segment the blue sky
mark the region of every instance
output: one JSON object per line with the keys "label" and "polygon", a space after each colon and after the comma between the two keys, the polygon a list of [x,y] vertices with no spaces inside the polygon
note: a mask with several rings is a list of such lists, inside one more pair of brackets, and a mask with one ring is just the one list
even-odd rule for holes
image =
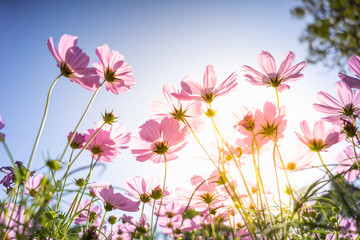
{"label": "blue sky", "polygon": [[[219,81],[223,80],[234,71],[239,72],[242,65],[249,65],[257,69],[257,55],[262,50],[266,50],[273,54],[279,65],[286,52],[290,50],[296,53],[296,63],[304,60],[306,55],[306,46],[298,42],[299,34],[305,27],[305,23],[290,16],[290,9],[298,2],[285,0],[269,1],[164,1],[0,1],[0,8],[0,54],[1,83],[0,92],[0,113],[6,125],[2,132],[6,133],[6,140],[15,158],[24,162],[28,161],[43,113],[47,92],[52,82],[60,72],[46,45],[46,40],[52,35],[56,46],[61,36],[65,33],[78,36],[78,45],[90,56],[91,62],[98,61],[95,52],[96,47],[107,43],[111,48],[120,52],[131,65],[137,82],[131,91],[115,96],[102,88],[86,119],[80,127],[80,131],[93,127],[93,123],[98,121],[105,109],[112,110],[129,131],[136,132],[138,128],[151,115],[147,105],[152,98],[162,98],[162,86],[166,83],[174,83],[177,87],[184,76],[191,75],[201,82],[205,66],[209,64],[214,65]],[[39,169],[47,158],[58,158],[66,145],[66,136],[75,126],[90,98],[92,93],[62,77],[55,87],[51,99],[48,118],[35,159],[34,169]],[[291,89],[279,97],[292,107],[287,118],[294,128],[304,119],[316,119],[321,117],[312,107],[312,103],[316,102],[316,93],[321,89],[333,94],[338,71],[323,68],[320,64],[316,66],[308,66],[304,71],[305,78],[291,85]],[[126,178],[136,175],[156,175],[163,176],[163,166],[150,163],[137,163],[127,150],[112,163],[108,164],[106,169],[99,169],[93,176],[92,180],[109,180],[120,187]],[[189,169],[189,166],[195,159],[180,159],[169,165],[168,185],[173,186],[188,182],[193,174],[208,174],[210,165],[203,162]],[[275,101],[273,90],[252,86],[239,76],[239,89],[243,91],[239,101],[233,101],[230,105],[236,109],[242,105],[262,107],[262,103],[269,99]],[[0,148],[0,165],[9,165],[4,149]],[[89,153],[85,153],[77,166],[85,166],[90,160]]]}

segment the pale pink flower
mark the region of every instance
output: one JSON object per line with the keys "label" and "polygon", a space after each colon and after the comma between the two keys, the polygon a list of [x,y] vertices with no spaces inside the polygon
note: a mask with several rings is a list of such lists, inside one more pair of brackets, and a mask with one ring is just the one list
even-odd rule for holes
{"label": "pale pink flower", "polygon": [[[109,125],[105,124],[91,141],[89,145],[85,148],[90,151],[95,160],[100,161],[110,162],[117,157],[121,149],[126,149],[128,146],[122,146],[130,141],[130,133],[125,132],[125,128],[122,124],[118,123],[114,123],[113,125]],[[87,143],[97,131],[102,124],[101,120],[96,127],[95,125],[95,129],[89,129],[84,132],[84,138]]]}
{"label": "pale pink flower", "polygon": [[166,204],[163,204],[159,212],[158,208],[156,208],[156,215],[160,216],[161,217],[173,218],[174,216],[178,216],[182,214],[184,211],[186,207],[183,202],[179,201],[176,199]]}
{"label": "pale pink flower", "polygon": [[336,168],[338,174],[342,174],[347,181],[352,182],[356,180],[360,175],[360,170],[358,170],[358,163],[359,165],[358,159],[360,159],[360,154],[358,154],[355,158],[354,150],[352,146],[348,146],[343,152],[338,154],[336,158],[336,160],[339,164]]}
{"label": "pale pink flower", "polygon": [[[287,171],[293,172],[297,171],[302,170],[309,166],[312,161],[313,153],[307,148],[302,144],[296,144],[296,145],[290,148],[284,148],[285,151],[282,151],[281,158],[280,157],[277,151],[276,156],[276,166],[281,169],[283,169],[283,165],[284,163],[284,166]],[[282,158],[283,163],[283,164],[282,164],[281,160]]]}
{"label": "pale pink flower", "polygon": [[53,38],[51,36],[47,41],[48,48],[51,53],[55,59],[58,67],[60,67],[61,74],[66,77],[72,82],[77,83],[86,89],[94,91],[100,86],[99,79],[94,68],[87,68],[90,60],[88,56],[84,53],[82,51],[77,45],[78,37],[65,34],[60,38],[58,49],[54,46]]}
{"label": "pale pink flower", "polygon": [[[4,128],[5,124],[0,115],[0,130]],[[0,132],[0,142],[3,141],[5,141],[5,134],[4,134]]]}
{"label": "pale pink flower", "polygon": [[34,196],[37,192],[39,192],[41,185],[41,183],[44,177],[44,175],[40,174],[35,176],[30,176],[27,182],[26,183],[24,193],[26,195]]}
{"label": "pale pink flower", "polygon": [[[146,215],[144,214],[141,215],[140,221],[136,220],[132,217],[124,214],[121,218],[122,222],[124,223],[122,227],[120,227],[120,233],[126,236],[130,236],[132,237],[131,239],[135,238],[134,237],[135,232],[146,237],[150,226],[147,222]],[[124,224],[127,223],[129,224]]]}
{"label": "pale pink flower", "polygon": [[139,210],[139,207],[140,201],[136,202],[133,201],[124,196],[120,193],[114,193],[114,190],[111,184],[112,183],[106,182],[108,181],[104,181],[99,183],[93,183],[89,185],[90,190],[94,196],[95,196],[100,199],[104,203],[105,209],[106,211],[110,211],[116,209],[117,209],[130,212],[135,212]]}
{"label": "pale pink flower", "polygon": [[341,140],[342,140],[340,133],[335,126],[334,126],[326,131],[325,121],[324,120],[320,120],[315,122],[313,131],[311,131],[310,127],[307,121],[305,120],[300,123],[300,125],[303,135],[299,134],[300,133],[295,132],[300,141],[304,143],[311,151],[319,152],[320,151],[324,151]]}
{"label": "pale pink flower", "polygon": [[341,119],[346,119],[355,118],[359,115],[360,111],[360,91],[356,90],[354,93],[351,89],[345,82],[339,81],[336,85],[336,89],[337,99],[333,97],[327,93],[322,91],[318,93],[318,100],[322,103],[313,105],[316,110],[327,115],[324,119],[332,123],[341,123]]}
{"label": "pale pink flower", "polygon": [[284,119],[286,115],[286,111],[285,106],[281,106],[278,110],[272,102],[266,102],[263,107],[263,111],[256,109],[254,116],[249,110],[243,119],[238,122],[235,126],[241,134],[245,135],[244,141],[247,145],[252,146],[256,146],[260,148],[271,140],[273,141],[278,139],[284,137],[283,133],[286,128],[287,120]]}
{"label": "pale pink flower", "polygon": [[[71,148],[74,149],[78,149],[83,148],[83,147],[85,144],[85,138],[83,134],[76,132],[74,137],[70,145]],[[73,133],[74,132],[70,131],[67,136],[68,141],[70,141],[71,137]]]}
{"label": "pale pink flower", "polygon": [[239,229],[236,234],[236,238],[238,239],[247,240],[252,240],[251,233],[250,234],[246,227],[242,227],[244,228]]}
{"label": "pale pink flower", "polygon": [[339,234],[339,239],[358,239],[359,235],[359,227],[355,219],[354,218],[350,218],[348,219],[341,216],[340,217],[341,221],[339,225],[340,229]]}
{"label": "pale pink flower", "polygon": [[[127,192],[127,195],[141,201],[145,203],[150,202],[150,201],[154,196],[154,192],[156,196],[157,194],[157,193],[161,194],[162,190],[160,186],[161,185],[160,180],[158,177],[148,177],[146,180],[140,176],[136,176],[130,178],[126,180],[124,184],[124,188]],[[169,193],[166,189],[163,193],[165,197],[169,196]],[[157,198],[155,195],[155,198],[159,199]]]}
{"label": "pale pink flower", "polygon": [[136,231],[136,226],[129,224],[125,224],[121,223],[117,225],[116,229],[113,233],[112,238],[110,237],[112,236],[108,236],[108,239],[115,239],[129,240],[134,239],[134,234]]}
{"label": "pale pink flower", "polygon": [[181,83],[182,91],[179,93],[172,93],[172,95],[180,99],[187,100],[197,100],[202,101],[209,104],[217,97],[227,94],[234,90],[238,83],[236,82],[237,78],[237,74],[235,72],[230,75],[226,80],[216,87],[217,81],[217,77],[213,69],[213,65],[206,66],[203,81],[203,86],[193,80],[191,76],[186,76]]}
{"label": "pale pink flower", "polygon": [[143,162],[149,160],[155,163],[165,162],[165,155],[166,157],[166,161],[176,160],[179,157],[175,154],[179,151],[186,145],[187,128],[181,128],[179,122],[172,118],[167,117],[162,119],[160,123],[152,119],[145,122],[140,128],[139,134],[134,137],[134,141],[132,141],[131,152],[136,158],[137,161]]}
{"label": "pale pink flower", "polygon": [[110,53],[110,49],[108,45],[104,44],[96,49],[96,53],[99,58],[100,62],[95,62],[92,64],[96,71],[99,76],[105,81],[106,90],[115,94],[119,94],[119,92],[124,92],[129,91],[131,87],[135,84],[135,79],[132,75],[132,72],[130,64],[126,63],[124,56],[117,51],[113,50]]}
{"label": "pale pink flower", "polygon": [[[5,239],[9,239],[14,240],[18,239],[16,233],[21,233],[23,230],[26,219],[25,210],[23,206],[17,206],[12,203],[8,203],[4,205],[4,210],[0,215],[0,226],[4,226],[9,228],[4,232],[0,232],[5,234]],[[30,228],[32,224],[31,220],[28,225]]]}
{"label": "pale pink flower", "polygon": [[342,73],[339,73],[338,75],[342,81],[343,81],[347,84],[352,88],[360,89],[360,57],[358,56],[353,56],[349,58],[348,63],[349,67],[351,71],[357,78],[351,77]]}
{"label": "pale pink flower", "polygon": [[163,233],[168,235],[174,237],[174,239],[182,239],[184,238],[183,233],[185,232],[189,232],[195,229],[196,227],[199,228],[198,226],[194,226],[193,219],[195,218],[196,220],[199,216],[198,215],[191,219],[184,219],[184,221],[182,221],[182,217],[180,216],[171,219],[165,218],[160,218],[159,225],[163,227],[162,229]]}
{"label": "pale pink flower", "polygon": [[85,225],[88,220],[91,226],[98,226],[100,225],[102,209],[100,207],[93,204],[90,199],[86,199],[86,200],[79,204],[79,205],[78,209],[81,211],[77,216],[74,221],[75,224],[80,225]]}
{"label": "pale pink flower", "polygon": [[[206,211],[209,207],[213,209],[220,206],[222,202],[230,197],[227,195],[219,194],[219,193],[216,187],[218,185],[217,180],[217,176],[211,175],[206,181],[202,176],[194,175],[191,179],[192,188],[197,189],[193,196],[191,201],[191,205],[195,210],[200,211]],[[178,199],[185,204],[188,204],[189,199],[193,192],[193,190],[189,190],[184,188],[178,188],[176,191],[179,196]]]}
{"label": "pale pink flower", "polygon": [[212,221],[216,223],[217,224],[223,224],[226,226],[230,227],[229,223],[228,212],[227,208],[223,207],[219,208],[216,208],[216,213],[214,214],[208,213],[210,212],[206,212],[207,215],[204,220],[204,223],[210,225],[211,223],[210,214],[211,214]]}
{"label": "pale pink flower", "polygon": [[295,59],[295,54],[290,51],[286,54],[278,70],[277,71],[275,60],[270,53],[265,51],[261,51],[257,58],[258,64],[263,72],[266,72],[264,74],[250,67],[245,65],[242,67],[243,73],[247,81],[254,85],[265,86],[270,86],[278,89],[279,92],[290,88],[291,87],[285,83],[298,80],[304,76],[300,73],[306,65],[305,61],[299,63],[293,66]]}
{"label": "pale pink flower", "polygon": [[201,118],[203,112],[201,108],[201,102],[195,101],[191,101],[181,100],[177,98],[172,95],[172,93],[180,95],[185,93],[181,92],[174,87],[173,85],[169,84],[165,84],[163,87],[163,91],[166,101],[166,102],[157,99],[153,99],[150,104],[150,110],[154,112],[156,117],[165,117],[169,116],[185,124],[188,122],[191,127],[196,131],[200,131],[202,126],[203,126],[204,122]]}

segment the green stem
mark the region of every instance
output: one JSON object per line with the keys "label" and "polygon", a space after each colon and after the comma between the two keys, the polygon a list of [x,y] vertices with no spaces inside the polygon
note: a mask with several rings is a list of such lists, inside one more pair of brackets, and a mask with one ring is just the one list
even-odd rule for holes
{"label": "green stem", "polygon": [[4,138],[3,138],[1,134],[0,135],[0,142],[2,142],[6,152],[8,155],[13,165],[15,166],[15,162],[10,150],[7,145]]}
{"label": "green stem", "polygon": [[277,187],[279,200],[279,202],[280,212],[282,223],[284,219],[283,220],[282,204],[280,191],[279,182],[277,171],[277,169],[275,159],[275,153],[276,147],[274,146],[276,146],[274,143],[273,154],[273,162],[276,178]]}
{"label": "green stem", "polygon": [[[65,175],[64,183],[63,183],[61,191],[60,196],[57,202],[56,209],[55,211],[59,211],[58,210],[62,197],[66,184],[69,170],[70,168],[70,164],[69,164]],[[71,162],[71,158],[74,151],[74,148],[71,153],[70,159],[69,162],[70,163]]]}
{"label": "green stem", "polygon": [[164,153],[165,168],[164,177],[163,186],[162,190],[163,192],[160,202],[158,212],[159,213],[156,220],[153,232],[154,235],[157,227],[157,226],[160,214],[160,212],[162,205],[163,200],[165,192],[166,181],[167,175],[167,161],[166,156]]}
{"label": "green stem", "polygon": [[[318,155],[323,166],[328,174],[335,182],[336,183],[340,186],[341,190],[346,194],[348,198],[350,198],[351,201],[358,212],[359,215],[360,211],[360,210],[356,202],[352,196],[343,184],[343,183],[338,180],[329,170],[325,164],[321,156],[319,151],[317,151]],[[357,220],[358,222],[358,219]]]}
{"label": "green stem", "polygon": [[102,220],[99,230],[99,233],[97,238],[97,240],[102,232],[102,228],[104,223],[105,217],[108,211],[105,209],[105,212],[103,217]]}
{"label": "green stem", "polygon": [[91,206],[93,202],[94,197],[92,197],[90,202],[89,205],[87,216],[85,229],[87,230],[88,229],[89,221],[89,217],[91,210],[90,212]]}
{"label": "green stem", "polygon": [[277,100],[277,109],[279,109],[279,96],[277,87],[275,87],[276,94]]}
{"label": "green stem", "polygon": [[153,234],[154,234],[153,229],[153,224],[154,212],[156,200],[155,198],[154,201],[152,209],[151,222],[151,226],[150,230],[151,234],[150,239],[151,240],[155,239],[152,237],[154,237]]}
{"label": "green stem", "polygon": [[[48,93],[47,98],[44,114],[42,120],[38,133],[30,158],[27,168],[28,169],[30,170],[31,164],[32,162],[37,149],[38,144],[40,139],[46,119],[48,111],[49,104],[50,98],[51,93],[53,88],[58,80],[62,75],[61,73],[54,81],[51,86]],[[25,183],[28,178],[29,173],[28,175],[27,173],[27,178],[25,179]]]}
{"label": "green stem", "polygon": [[212,235],[214,238],[215,239],[216,239],[216,235],[215,228],[213,221],[213,219],[211,215],[210,203],[209,205],[208,203],[208,208],[209,214],[211,225],[212,231]]}
{"label": "green stem", "polygon": [[96,90],[93,95],[89,103],[78,123],[73,132],[71,137],[68,142],[61,156],[59,161],[62,162],[62,158],[63,159],[68,148],[71,144],[79,127],[81,123],[85,117],[92,104],[100,89],[105,82],[104,80]]}

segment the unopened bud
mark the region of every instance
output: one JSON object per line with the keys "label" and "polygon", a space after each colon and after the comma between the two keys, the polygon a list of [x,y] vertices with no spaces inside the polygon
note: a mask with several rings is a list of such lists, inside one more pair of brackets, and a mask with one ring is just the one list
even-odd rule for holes
{"label": "unopened bud", "polygon": [[206,116],[207,116],[211,118],[215,117],[216,113],[216,111],[212,109],[209,109],[205,112]]}
{"label": "unopened bud", "polygon": [[103,120],[106,124],[111,124],[115,121],[116,117],[114,115],[112,110],[110,113],[107,113],[105,109],[105,113],[103,116],[102,114]]}
{"label": "unopened bud", "polygon": [[48,160],[46,163],[46,164],[51,170],[56,171],[60,170],[61,168],[61,164],[59,160]]}
{"label": "unopened bud", "polygon": [[110,215],[112,216],[109,216],[107,220],[108,220],[109,224],[114,225],[117,221],[117,217],[114,215]]}
{"label": "unopened bud", "polygon": [[75,180],[75,184],[79,187],[82,187],[86,185],[86,181],[82,178],[78,178],[80,179]]}
{"label": "unopened bud", "polygon": [[152,190],[151,197],[156,200],[161,198],[163,196],[163,192],[160,186],[158,186]]}

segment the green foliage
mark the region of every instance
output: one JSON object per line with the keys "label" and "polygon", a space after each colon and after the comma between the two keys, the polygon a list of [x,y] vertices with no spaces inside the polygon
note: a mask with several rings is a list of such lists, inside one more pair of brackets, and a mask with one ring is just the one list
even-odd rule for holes
{"label": "green foliage", "polygon": [[296,7],[291,10],[291,14],[299,19],[303,19],[307,22],[307,26],[300,38],[300,42],[308,42],[308,54],[307,61],[311,63],[323,62],[325,66],[331,67],[338,66],[343,68],[346,64],[348,58],[355,54],[360,54],[360,0],[302,0],[302,5]]}

